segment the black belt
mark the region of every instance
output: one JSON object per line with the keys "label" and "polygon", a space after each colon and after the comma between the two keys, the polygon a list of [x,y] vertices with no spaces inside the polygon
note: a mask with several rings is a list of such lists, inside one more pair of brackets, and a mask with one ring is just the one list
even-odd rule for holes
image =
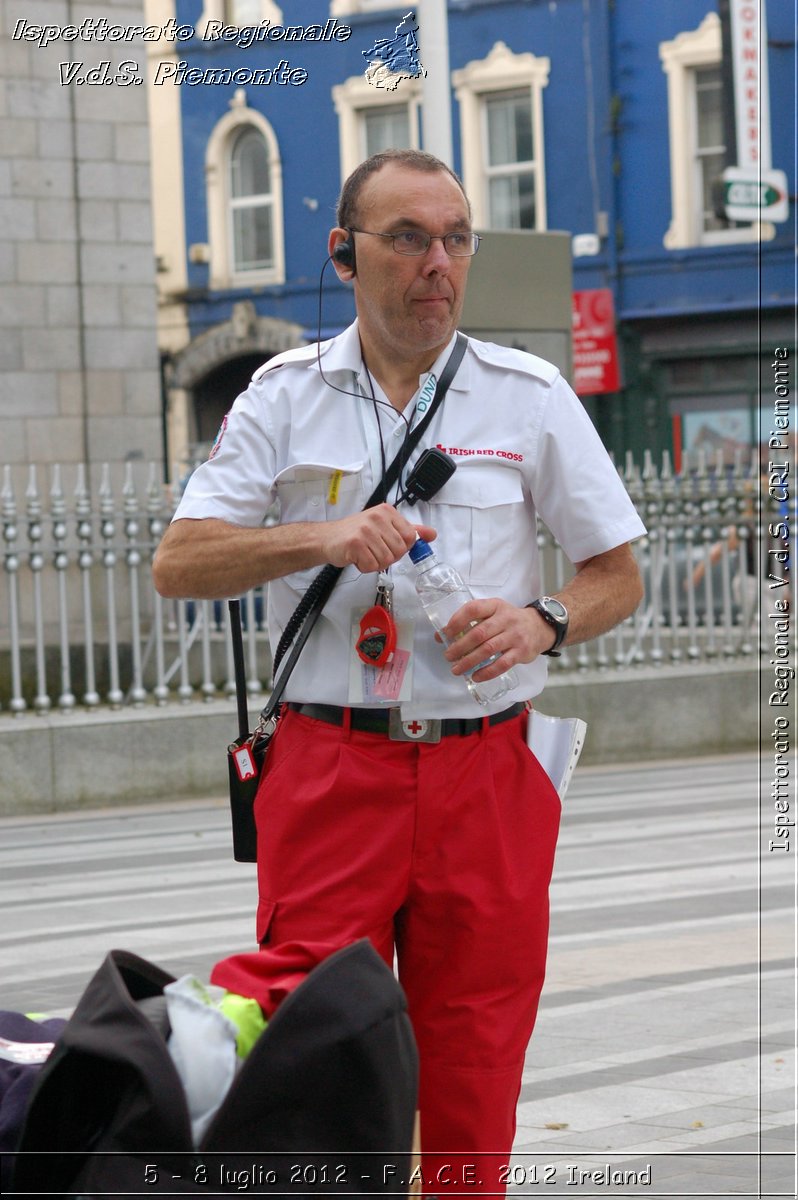
{"label": "black belt", "polygon": [[[448,718],[440,720],[440,736],[467,736],[482,729],[484,719],[491,726],[495,726],[519,716],[525,709],[525,703],[517,703],[509,708],[486,718]],[[358,731],[387,735],[389,731],[389,719],[390,709],[354,707],[350,709],[350,729]],[[286,708],[312,719],[339,726],[344,725],[344,715],[347,710],[341,707],[321,704],[307,704],[288,702]]]}

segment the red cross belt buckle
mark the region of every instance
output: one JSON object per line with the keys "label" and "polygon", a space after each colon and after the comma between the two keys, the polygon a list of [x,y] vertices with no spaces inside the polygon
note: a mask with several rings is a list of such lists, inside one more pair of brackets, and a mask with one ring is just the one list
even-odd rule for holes
{"label": "red cross belt buckle", "polygon": [[392,707],[389,712],[389,726],[388,735],[390,740],[396,741],[438,743],[441,738],[441,720],[416,718],[405,721],[401,721],[401,709]]}

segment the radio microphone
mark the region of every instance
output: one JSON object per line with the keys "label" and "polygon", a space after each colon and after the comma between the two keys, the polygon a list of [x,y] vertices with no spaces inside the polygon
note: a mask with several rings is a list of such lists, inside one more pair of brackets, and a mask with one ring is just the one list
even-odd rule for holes
{"label": "radio microphone", "polygon": [[455,471],[457,465],[450,456],[437,448],[430,448],[423,451],[416,463],[406,482],[405,489],[396,504],[406,500],[412,507],[418,500],[428,500],[438,493]]}

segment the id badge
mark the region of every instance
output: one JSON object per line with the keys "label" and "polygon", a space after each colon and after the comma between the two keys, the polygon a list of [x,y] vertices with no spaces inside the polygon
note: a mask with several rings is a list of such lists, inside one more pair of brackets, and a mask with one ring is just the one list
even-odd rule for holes
{"label": "id badge", "polygon": [[[415,623],[414,619],[395,619],[396,633],[396,642],[390,662],[381,667],[369,666],[361,660],[353,649],[350,659],[348,705],[395,705],[412,700],[412,651]],[[352,613],[350,644],[354,647],[360,634],[362,619],[369,610],[360,608]]]}

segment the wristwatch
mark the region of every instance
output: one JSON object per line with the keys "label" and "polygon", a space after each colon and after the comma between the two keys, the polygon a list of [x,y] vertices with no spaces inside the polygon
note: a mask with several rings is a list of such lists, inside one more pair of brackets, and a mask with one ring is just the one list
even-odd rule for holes
{"label": "wristwatch", "polygon": [[553,657],[560,657],[559,648],[562,644],[568,632],[569,620],[568,611],[560,601],[552,597],[542,596],[525,607],[534,608],[555,631],[555,640],[551,648],[541,653]]}

